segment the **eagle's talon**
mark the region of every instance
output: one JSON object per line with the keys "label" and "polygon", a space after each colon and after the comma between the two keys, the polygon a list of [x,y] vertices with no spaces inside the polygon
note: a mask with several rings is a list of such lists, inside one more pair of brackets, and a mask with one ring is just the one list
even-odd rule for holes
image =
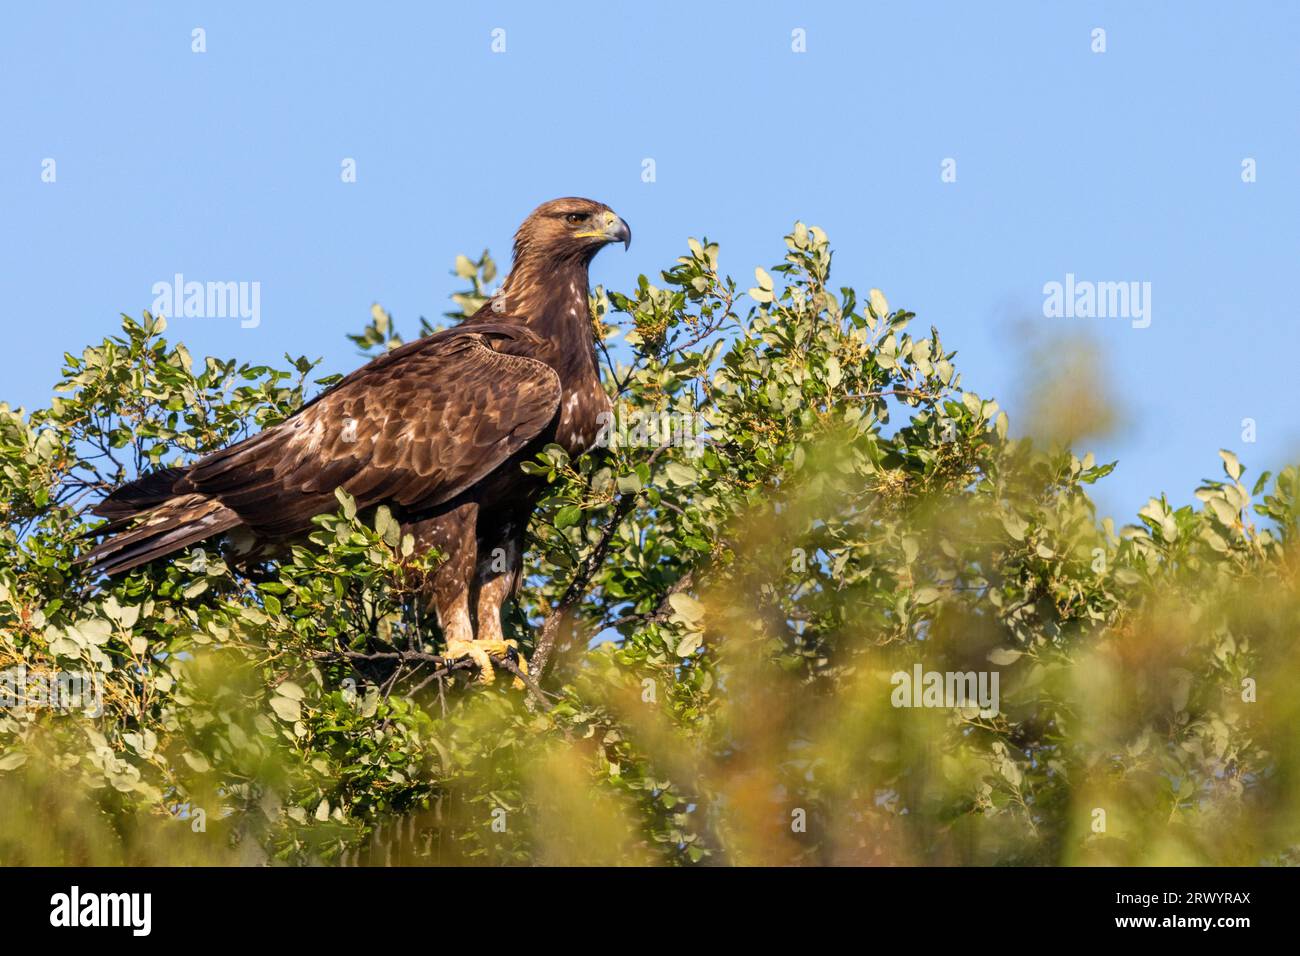
{"label": "eagle's talon", "polygon": [[[529,673],[528,663],[526,658],[513,642],[508,642],[508,647],[507,656],[516,666],[521,674],[528,675]],[[525,686],[523,680],[516,676],[512,685],[515,690],[522,690]]]}
{"label": "eagle's talon", "polygon": [[[492,656],[509,660],[515,663],[522,673],[527,674],[527,663],[513,643],[503,640],[457,640],[449,641],[443,655],[451,660],[472,659],[479,669],[478,683],[489,684],[495,682],[495,673],[491,660]],[[512,685],[517,689],[523,689],[524,683],[516,677]]]}
{"label": "eagle's talon", "polygon": [[485,684],[494,683],[495,675],[490,656],[492,642],[483,642],[472,640],[454,640],[448,642],[445,651],[445,657],[454,660],[472,659],[479,671],[477,682]]}

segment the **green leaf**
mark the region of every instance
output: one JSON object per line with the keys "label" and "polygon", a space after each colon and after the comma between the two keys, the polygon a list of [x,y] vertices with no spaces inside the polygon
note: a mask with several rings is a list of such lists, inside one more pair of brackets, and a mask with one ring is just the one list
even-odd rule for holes
{"label": "green leaf", "polygon": [[705,614],[705,607],[693,597],[683,592],[675,592],[669,595],[668,601],[678,619],[693,624],[697,623],[702,620]]}
{"label": "green leaf", "polygon": [[872,310],[875,315],[880,318],[884,318],[890,314],[890,306],[885,296],[881,290],[873,287],[869,292],[869,303]]}
{"label": "green leaf", "polygon": [[389,546],[396,547],[400,544],[401,534],[400,524],[394,518],[387,505],[381,505],[376,509],[375,520],[375,531]]}
{"label": "green leaf", "polygon": [[355,498],[341,487],[335,489],[335,495],[343,509],[345,517],[349,520],[355,519],[357,508]]}
{"label": "green leaf", "polygon": [[681,462],[671,461],[665,467],[665,474],[669,481],[678,485],[691,485],[695,483],[698,477],[695,469]]}
{"label": "green leaf", "polygon": [[933,587],[923,587],[914,591],[913,600],[918,605],[927,605],[937,600],[940,596],[941,592],[937,589]]}
{"label": "green leaf", "polygon": [[1005,513],[1001,515],[1001,522],[1008,535],[1017,541],[1024,541],[1029,525],[1021,516],[1013,513]]}
{"label": "green leaf", "polygon": [[26,763],[28,755],[20,751],[11,751],[0,757],[0,771],[7,771],[16,769]]}
{"label": "green leaf", "polygon": [[1219,454],[1223,461],[1225,473],[1235,482],[1240,476],[1242,472],[1242,467],[1239,462],[1237,456],[1232,452],[1225,450],[1220,450]]}
{"label": "green leaf", "polygon": [[197,753],[186,751],[181,755],[185,762],[195,771],[201,773],[208,772],[211,768],[211,764],[207,757]]}
{"label": "green leaf", "polygon": [[298,700],[278,695],[271,698],[270,703],[272,710],[283,720],[290,723],[300,720],[302,715],[301,705]]}
{"label": "green leaf", "polygon": [[1208,501],[1208,505],[1220,522],[1227,527],[1232,528],[1236,525],[1239,516],[1238,511],[1221,498],[1213,498]]}
{"label": "green leaf", "polygon": [[676,653],[678,657],[685,658],[690,656],[696,652],[702,644],[703,640],[703,633],[699,631],[692,631],[683,637],[676,647]]}
{"label": "green leaf", "polygon": [[68,627],[69,637],[79,637],[82,643],[98,646],[106,644],[112,634],[112,626],[108,621],[100,619],[94,619],[80,622],[75,627]]}
{"label": "green leaf", "polygon": [[826,382],[829,388],[834,388],[838,386],[842,379],[842,369],[838,360],[835,356],[831,356],[827,362],[827,369]]}

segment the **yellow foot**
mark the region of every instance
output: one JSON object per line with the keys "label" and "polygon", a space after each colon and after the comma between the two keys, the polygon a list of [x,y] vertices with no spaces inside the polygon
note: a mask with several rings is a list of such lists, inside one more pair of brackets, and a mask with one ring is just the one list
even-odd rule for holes
{"label": "yellow foot", "polygon": [[[455,660],[468,657],[474,661],[479,671],[479,683],[490,684],[495,681],[495,673],[491,660],[491,656],[514,658],[519,668],[524,674],[528,673],[527,663],[524,657],[520,654],[512,641],[484,639],[486,640],[453,640],[448,642],[444,653],[446,657]],[[512,684],[517,690],[524,687],[523,682],[516,678]]]}

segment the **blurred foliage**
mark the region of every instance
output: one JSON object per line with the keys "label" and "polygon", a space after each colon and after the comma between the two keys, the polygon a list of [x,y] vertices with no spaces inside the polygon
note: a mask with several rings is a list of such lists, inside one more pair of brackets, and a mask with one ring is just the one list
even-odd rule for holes
{"label": "blurred foliage", "polygon": [[[523,599],[508,626],[526,652],[553,638],[544,702],[501,681],[485,688],[438,664],[439,634],[411,597],[439,555],[418,556],[385,509],[359,515],[347,495],[291,556],[237,568],[219,541],[115,580],[94,580],[76,563],[96,496],[144,469],[187,461],[290,414],[303,402],[315,362],[287,357],[291,371],[193,358],[149,315],[67,361],[49,409],[0,409],[0,673],[97,675],[102,701],[88,710],[28,703],[0,708],[0,863],[1232,864],[1293,863],[1300,840],[1300,769],[1297,559],[1300,471],[1293,467],[1249,484],[1231,452],[1186,508],[1153,498],[1128,527],[1098,520],[1086,488],[1113,469],[1062,444],[1110,418],[1093,387],[1081,402],[1068,353],[1042,353],[1045,400],[1029,436],[1013,437],[999,405],[966,388],[936,329],[923,334],[879,292],[830,286],[831,250],[822,230],[795,225],[782,260],[744,290],[719,271],[719,247],[695,240],[671,268],[627,293],[593,291],[593,322],[616,415],[604,447],[573,461],[553,446],[526,466],[548,489],[532,524]],[[934,672],[997,672],[1001,690],[997,710],[893,707],[891,675],[919,664]],[[497,270],[489,255],[455,264],[469,288],[454,297],[453,321],[487,301]],[[378,306],[354,342],[367,354],[402,342],[391,316]]]}

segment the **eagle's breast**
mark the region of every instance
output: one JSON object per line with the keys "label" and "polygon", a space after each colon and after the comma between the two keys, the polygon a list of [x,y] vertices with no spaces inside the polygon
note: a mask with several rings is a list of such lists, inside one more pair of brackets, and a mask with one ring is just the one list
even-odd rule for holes
{"label": "eagle's breast", "polygon": [[601,432],[602,423],[607,420],[601,416],[611,413],[612,407],[604,390],[598,380],[582,383],[566,390],[562,397],[558,424],[556,430],[556,441],[572,456],[580,455],[590,449]]}

